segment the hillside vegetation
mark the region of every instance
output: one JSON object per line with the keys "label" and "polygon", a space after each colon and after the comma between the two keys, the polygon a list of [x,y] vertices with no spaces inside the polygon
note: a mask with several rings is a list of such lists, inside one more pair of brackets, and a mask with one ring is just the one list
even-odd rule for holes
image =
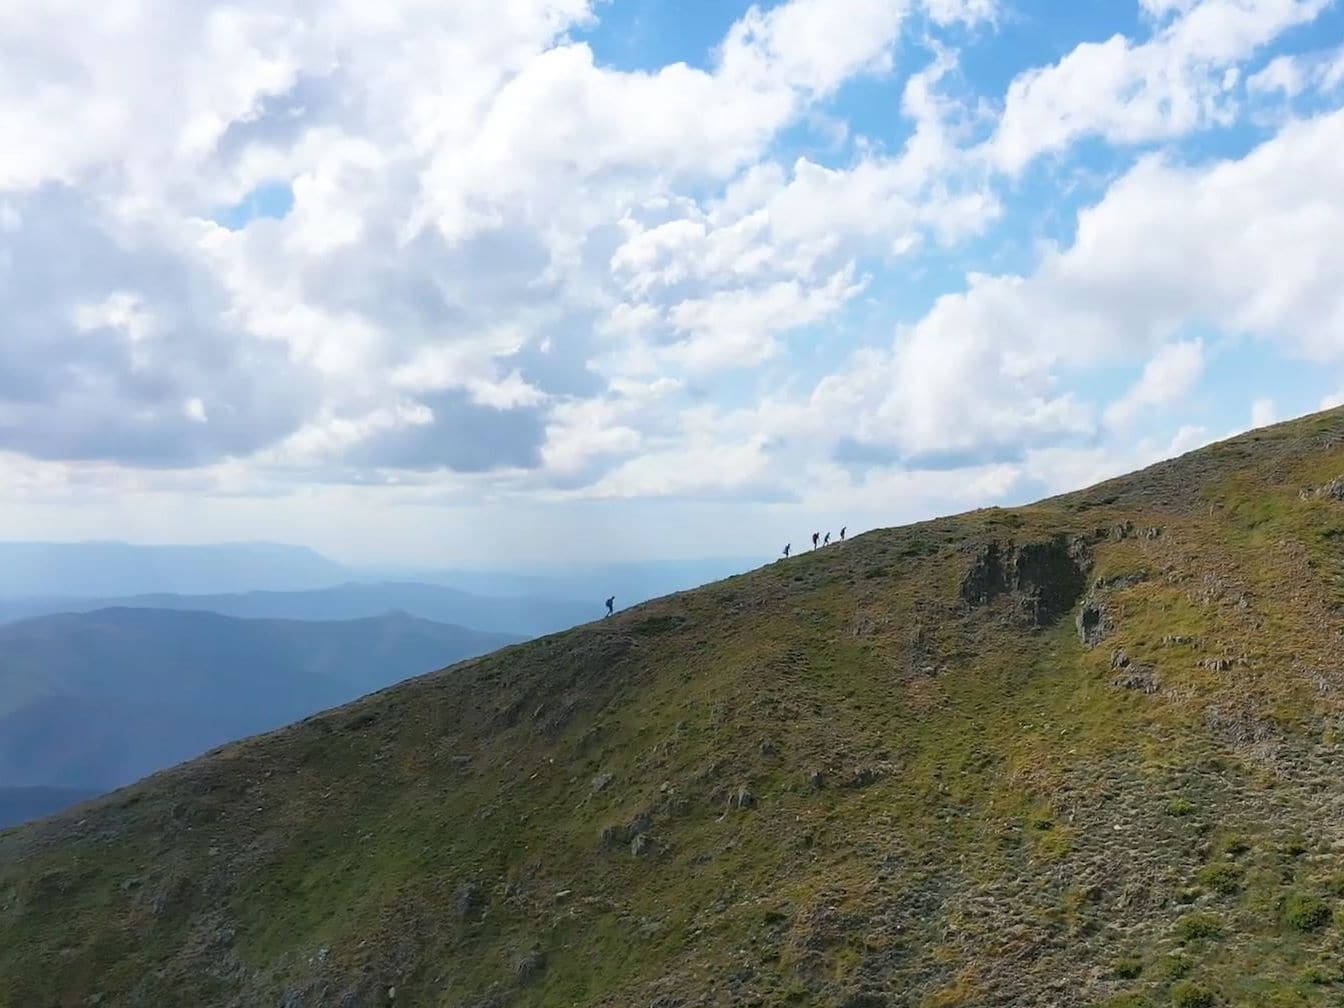
{"label": "hillside vegetation", "polygon": [[432,674],[176,768],[66,815],[0,836],[0,1005],[568,1007],[1086,1005],[1090,1006],[1339,1005],[1344,997],[1344,763],[1344,668],[1341,664],[1344,413],[1333,411],[1265,429],[1087,490],[1015,510],[989,509],[864,536]]}

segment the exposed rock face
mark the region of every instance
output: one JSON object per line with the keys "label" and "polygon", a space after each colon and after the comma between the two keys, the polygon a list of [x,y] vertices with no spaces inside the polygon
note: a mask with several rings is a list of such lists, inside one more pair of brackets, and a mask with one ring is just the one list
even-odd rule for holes
{"label": "exposed rock face", "polygon": [[1158,689],[1158,682],[1155,672],[1148,666],[1130,665],[1125,667],[1124,674],[1117,676],[1113,681],[1113,685],[1126,689],[1134,690],[1147,694],[1155,693]]}
{"label": "exposed rock face", "polygon": [[535,980],[546,969],[547,961],[544,951],[536,950],[530,950],[517,957],[514,963],[514,971],[517,981],[521,984],[527,984]]}
{"label": "exposed rock face", "polygon": [[1018,597],[1020,610],[1032,625],[1041,627],[1051,624],[1071,609],[1086,589],[1089,560],[1084,542],[1060,535],[1045,541],[1022,544],[991,542],[977,555],[963,581],[961,591],[963,600],[973,605],[985,605],[1003,594],[1012,593]]}
{"label": "exposed rock face", "polygon": [[1344,501],[1344,476],[1339,476],[1320,486],[1306,489],[1299,494],[1302,499],[1309,499],[1314,498]]}
{"label": "exposed rock face", "polygon": [[480,886],[475,882],[467,882],[458,887],[454,894],[453,906],[457,915],[462,920],[474,919],[479,916],[485,907],[485,898]]}
{"label": "exposed rock face", "polygon": [[1110,632],[1110,619],[1105,605],[1099,601],[1093,600],[1084,604],[1077,617],[1076,624],[1081,641],[1088,649],[1097,646]]}

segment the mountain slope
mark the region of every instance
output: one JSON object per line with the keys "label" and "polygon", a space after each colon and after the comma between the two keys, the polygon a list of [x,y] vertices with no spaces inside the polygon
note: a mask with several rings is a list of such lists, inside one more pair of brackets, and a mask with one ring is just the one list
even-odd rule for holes
{"label": "mountain slope", "polygon": [[155,776],[81,810],[0,837],[0,1005],[161,1005],[697,1006],[1332,1005],[1344,989],[1344,931],[1332,918],[1344,884],[1344,671],[1340,631],[1344,413],[1331,411],[1241,437],[1113,482],[1016,510],[990,509],[868,535],[434,673]]}
{"label": "mountain slope", "polygon": [[0,600],[0,620],[109,608],[142,608],[213,612],[237,618],[299,620],[346,620],[380,615],[392,609],[425,619],[512,636],[538,635],[564,629],[590,619],[602,611],[600,597],[588,605],[559,599],[518,597],[498,598],[473,594],[438,585],[403,582],[349,583],[305,591],[256,591],[228,594],[182,594],[162,593],[106,599],[53,598]]}
{"label": "mountain slope", "polygon": [[215,614],[137,609],[115,609],[45,617],[0,627],[0,785],[52,785],[105,791],[234,739],[276,727],[450,661],[486,652],[517,639],[392,614],[361,620],[322,623],[233,619]]}

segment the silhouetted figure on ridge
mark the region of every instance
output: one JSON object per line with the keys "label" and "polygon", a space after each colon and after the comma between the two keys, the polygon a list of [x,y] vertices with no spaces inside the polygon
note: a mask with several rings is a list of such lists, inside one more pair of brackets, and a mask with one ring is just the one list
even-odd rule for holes
{"label": "silhouetted figure on ridge", "polygon": [[820,533],[814,532],[812,535],[812,539],[813,549],[817,549],[820,537]]}
{"label": "silhouetted figure on ridge", "polygon": [[845,540],[847,526],[842,526],[839,535],[840,540],[843,541]]}
{"label": "silhouetted figure on ridge", "polygon": [[606,599],[607,617],[613,614],[614,599],[614,595]]}
{"label": "silhouetted figure on ridge", "polygon": [[824,537],[823,541],[823,545],[828,545],[831,537],[829,532],[827,532]]}
{"label": "silhouetted figure on ridge", "polygon": [[787,559],[789,557],[791,546],[791,542],[783,548],[783,557]]}

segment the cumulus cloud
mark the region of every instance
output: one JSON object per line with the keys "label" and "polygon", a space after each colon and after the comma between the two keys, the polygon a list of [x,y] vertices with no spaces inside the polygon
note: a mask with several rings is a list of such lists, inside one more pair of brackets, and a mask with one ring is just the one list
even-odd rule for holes
{"label": "cumulus cloud", "polygon": [[1069,247],[1049,249],[1030,275],[973,275],[964,292],[942,295],[919,321],[900,330],[889,348],[863,348],[844,368],[820,381],[806,401],[765,403],[753,422],[777,436],[808,440],[828,431],[846,432],[836,447],[841,460],[856,464],[967,465],[1018,459],[1026,453],[1072,442],[1086,445],[1100,435],[1095,407],[1077,396],[1072,377],[1128,361],[1147,361],[1138,382],[1105,412],[1107,426],[1124,426],[1152,407],[1178,402],[1190,393],[1202,372],[1206,345],[1180,335],[1195,326],[1271,341],[1279,352],[1322,361],[1344,361],[1344,263],[1330,251],[1344,234],[1344,163],[1330,153],[1344,147],[1344,111],[1292,124],[1242,158],[1192,168],[1158,156],[1147,156],[1079,216],[1076,236]]}
{"label": "cumulus cloud", "polygon": [[1328,92],[1344,86],[1344,47],[1328,50],[1321,50],[1303,54],[1277,56],[1247,79],[1247,89],[1255,95],[1277,95],[1291,99],[1310,92]]}
{"label": "cumulus cloud", "polygon": [[1171,404],[1188,395],[1198,382],[1204,367],[1204,347],[1202,341],[1194,340],[1169,344],[1160,348],[1145,366],[1141,375],[1131,388],[1106,410],[1106,419],[1110,425],[1122,427],[1131,423],[1147,410]]}
{"label": "cumulus cloud", "polygon": [[[1022,68],[1003,95],[969,95],[953,40],[991,30],[1002,11],[992,0],[790,0],[751,7],[697,63],[617,68],[578,33],[598,26],[605,6],[582,0],[327,2],[24,4],[0,0],[0,114],[18,141],[0,149],[0,445],[6,471],[29,463],[24,492],[39,496],[63,480],[242,499],[301,484],[394,487],[419,503],[498,495],[566,503],[584,499],[843,500],[999,498],[1099,472],[1120,458],[1106,442],[1147,413],[1188,397],[1222,333],[1252,337],[1316,361],[1344,360],[1342,112],[1292,120],[1251,153],[1211,164],[1145,154],[1078,215],[1076,234],[1007,273],[994,257],[1000,222],[1015,229],[1013,178],[1035,159],[1095,136],[1119,146],[1168,140],[1239,115],[1244,95],[1327,95],[1339,82],[1337,52],[1279,57],[1255,72],[1252,60],[1284,30],[1311,22],[1326,0],[1140,0],[1149,38],[1086,43],[1051,66]],[[846,119],[857,78],[884,96],[882,137]],[[1143,372],[1113,403],[1090,391],[1087,377],[1115,365]],[[1203,436],[1189,426],[1142,443],[1151,455]]]}
{"label": "cumulus cloud", "polygon": [[1001,123],[989,145],[994,163],[1007,172],[1019,172],[1037,156],[1064,149],[1082,137],[1099,136],[1114,144],[1131,144],[1174,138],[1210,124],[1229,124],[1235,116],[1234,76],[1227,75],[1286,29],[1309,22],[1329,6],[1331,0],[1144,0],[1144,10],[1160,19],[1174,13],[1180,16],[1162,25],[1151,39],[1137,44],[1119,33],[1102,42],[1083,43],[1054,65],[1027,70],[1012,81],[1005,98]]}
{"label": "cumulus cloud", "polygon": [[[646,269],[678,248],[673,215],[640,245],[628,222],[662,198],[679,207],[678,187],[716,186],[771,170],[766,151],[776,136],[857,74],[890,73],[902,25],[916,5],[885,0],[799,0],[751,10],[727,31],[705,71],[680,63],[652,71],[613,70],[565,33],[595,21],[588,0],[388,4],[220,2],[185,6],[114,1],[91,13],[74,4],[0,5],[0,113],[23,140],[0,153],[0,259],[8,273],[6,316],[20,334],[4,348],[0,444],[47,458],[111,458],[130,464],[197,465],[264,452],[269,462],[352,467],[539,468],[568,450],[542,451],[548,431],[569,430],[568,405],[649,368],[693,372],[751,365],[774,355],[780,334],[828,317],[864,286],[852,262],[828,249],[822,219],[800,220],[808,193],[771,188],[796,209],[776,215],[781,240],[749,224],[727,234],[712,210],[701,232],[739,272],[674,293],[677,264],[652,277]],[[222,208],[250,201],[266,186],[281,194],[288,211],[232,231],[208,220]],[[972,23],[993,12],[984,0],[938,0],[920,8],[939,24]],[[803,185],[827,186],[828,169],[811,165],[796,172]],[[857,172],[848,200],[879,192]],[[60,240],[79,249],[79,265],[53,248]]]}
{"label": "cumulus cloud", "polygon": [[1251,428],[1257,428],[1274,424],[1278,418],[1277,408],[1273,400],[1268,398],[1259,398],[1252,403],[1251,414]]}

